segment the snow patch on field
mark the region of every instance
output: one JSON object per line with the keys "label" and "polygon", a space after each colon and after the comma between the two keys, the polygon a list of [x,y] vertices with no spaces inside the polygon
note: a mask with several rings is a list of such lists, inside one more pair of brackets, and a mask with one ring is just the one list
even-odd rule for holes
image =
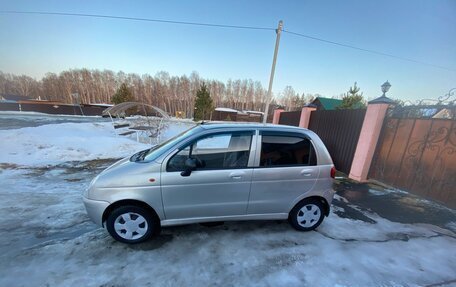
{"label": "snow patch on field", "polygon": [[0,133],[1,142],[0,147],[1,152],[0,157],[0,162],[7,163],[12,163],[20,165],[35,166],[52,165],[67,161],[82,161],[100,158],[117,158],[124,157],[137,151],[148,147],[148,145],[138,143],[127,138],[117,137],[111,123],[63,123],[61,124],[52,124],[35,127],[30,127],[13,130],[1,130]]}
{"label": "snow patch on field", "polygon": [[[137,151],[148,148],[152,145],[137,142],[127,137],[117,136],[111,123],[107,122],[98,122],[96,123],[71,123],[51,124],[34,127],[29,127],[11,130],[0,130],[0,150],[2,151],[0,155],[0,163],[5,163],[29,166],[37,166],[54,165],[68,161],[83,161],[95,159],[116,158],[121,158],[132,154]],[[161,139],[165,140],[190,128],[193,124],[186,122],[171,122],[165,128]]]}

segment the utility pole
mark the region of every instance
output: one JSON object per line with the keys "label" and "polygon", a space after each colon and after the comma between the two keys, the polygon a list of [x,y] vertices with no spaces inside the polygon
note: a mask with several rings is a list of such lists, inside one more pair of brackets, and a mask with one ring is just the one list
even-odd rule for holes
{"label": "utility pole", "polygon": [[276,30],[277,37],[276,35],[276,40],[274,53],[273,60],[270,77],[269,84],[266,101],[266,105],[265,112],[263,118],[263,123],[266,123],[269,111],[269,107],[270,103],[272,100],[272,88],[274,76],[277,57],[280,40],[280,38],[283,26],[283,22],[281,19]]}

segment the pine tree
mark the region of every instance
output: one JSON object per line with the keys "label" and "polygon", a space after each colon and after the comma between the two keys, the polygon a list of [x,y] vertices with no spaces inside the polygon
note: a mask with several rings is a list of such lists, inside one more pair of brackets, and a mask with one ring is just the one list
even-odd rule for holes
{"label": "pine tree", "polygon": [[126,83],[123,83],[116,92],[111,98],[111,102],[116,105],[117,104],[124,102],[134,101],[134,98],[131,91],[128,87]]}
{"label": "pine tree", "polygon": [[353,87],[350,87],[348,92],[342,96],[342,104],[336,109],[357,109],[364,108],[366,107],[366,103],[363,97],[363,92],[359,93],[360,89],[361,88],[357,87],[357,83],[355,82]]}
{"label": "pine tree", "polygon": [[197,92],[196,97],[194,111],[194,119],[195,121],[208,119],[213,109],[213,101],[208,90],[206,85],[203,83],[200,88]]}

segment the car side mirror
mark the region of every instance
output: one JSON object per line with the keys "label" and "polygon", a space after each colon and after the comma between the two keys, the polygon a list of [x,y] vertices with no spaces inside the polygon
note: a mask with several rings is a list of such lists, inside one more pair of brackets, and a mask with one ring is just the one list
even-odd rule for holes
{"label": "car side mirror", "polygon": [[190,176],[191,172],[197,169],[198,162],[196,159],[192,158],[187,158],[185,162],[185,170],[181,172],[181,176],[185,176],[184,177]]}

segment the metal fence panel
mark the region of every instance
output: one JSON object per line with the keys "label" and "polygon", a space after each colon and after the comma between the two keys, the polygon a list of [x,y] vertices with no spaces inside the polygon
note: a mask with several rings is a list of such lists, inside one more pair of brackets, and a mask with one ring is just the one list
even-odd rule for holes
{"label": "metal fence panel", "polygon": [[289,112],[284,112],[280,113],[279,124],[286,125],[295,126],[299,126],[301,111],[293,111]]}
{"label": "metal fence panel", "polygon": [[365,109],[356,109],[352,110],[326,110],[312,111],[309,125],[309,129],[315,132],[324,142],[334,162],[336,169],[347,174],[349,173],[352,163],[366,111]]}

